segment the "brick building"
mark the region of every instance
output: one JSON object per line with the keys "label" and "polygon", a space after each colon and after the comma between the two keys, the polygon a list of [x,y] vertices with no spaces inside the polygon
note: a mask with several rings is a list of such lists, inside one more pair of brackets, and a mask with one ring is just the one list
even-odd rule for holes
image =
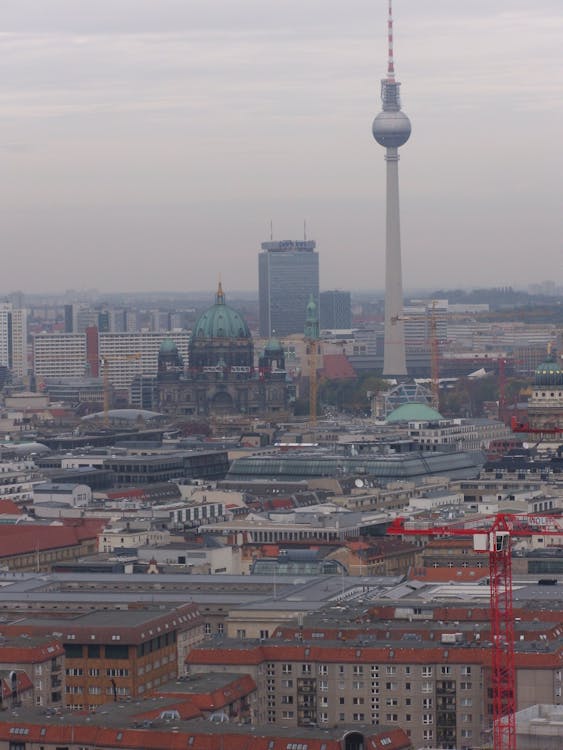
{"label": "brick building", "polygon": [[65,658],[65,705],[72,710],[92,709],[112,700],[135,699],[152,692],[163,684],[183,673],[185,660],[191,648],[203,638],[203,627],[197,606],[193,604],[184,604],[176,607],[135,609],[92,612],[68,619],[53,618],[21,620],[16,624],[6,626],[5,632],[36,635],[43,634],[55,634],[63,645]]}

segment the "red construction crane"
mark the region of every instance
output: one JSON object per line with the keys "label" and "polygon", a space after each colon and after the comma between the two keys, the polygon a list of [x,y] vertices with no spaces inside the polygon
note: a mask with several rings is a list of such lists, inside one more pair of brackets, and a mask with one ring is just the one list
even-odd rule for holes
{"label": "red construction crane", "polygon": [[513,537],[529,537],[537,534],[563,536],[563,517],[533,514],[515,514],[499,513],[483,519],[483,527],[468,527],[449,525],[424,527],[424,524],[399,517],[386,529],[388,534],[407,536],[445,537],[452,536],[469,536],[473,538],[474,549],[479,552],[487,553],[489,557],[490,608],[491,615],[493,722],[493,750],[516,750],[515,714],[516,710],[516,680],[514,650],[514,618],[513,614],[511,541]]}
{"label": "red construction crane", "polygon": [[551,435],[557,435],[563,432],[563,427],[553,425],[541,427],[536,427],[532,426],[528,423],[523,423],[518,421],[517,417],[513,416],[511,420],[511,428],[512,432],[535,434],[550,436]]}

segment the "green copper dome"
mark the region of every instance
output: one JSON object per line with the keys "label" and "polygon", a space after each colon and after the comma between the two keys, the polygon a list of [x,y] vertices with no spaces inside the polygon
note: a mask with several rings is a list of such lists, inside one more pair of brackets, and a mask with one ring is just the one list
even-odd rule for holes
{"label": "green copper dome", "polygon": [[438,412],[427,404],[412,402],[403,404],[391,412],[387,417],[387,422],[390,423],[405,421],[405,422],[416,421],[436,421],[444,419]]}
{"label": "green copper dome", "polygon": [[250,339],[251,335],[247,323],[239,313],[225,303],[225,296],[220,283],[215,303],[199,317],[192,331],[192,340],[229,339]]}
{"label": "green copper dome", "polygon": [[554,353],[550,352],[547,359],[536,368],[535,373],[535,382],[536,386],[558,386],[563,385],[563,370]]}

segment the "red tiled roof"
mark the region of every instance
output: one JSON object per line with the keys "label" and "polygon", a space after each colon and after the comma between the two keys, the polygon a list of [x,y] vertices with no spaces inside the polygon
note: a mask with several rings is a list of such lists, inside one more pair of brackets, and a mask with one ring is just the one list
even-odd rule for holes
{"label": "red tiled roof", "polygon": [[474,567],[462,568],[451,568],[443,566],[436,568],[417,568],[411,571],[408,579],[429,582],[447,582],[451,581],[458,582],[475,582],[488,577],[488,568],[478,568]]}
{"label": "red tiled roof", "polygon": [[12,557],[16,555],[40,552],[47,550],[72,547],[80,545],[80,538],[76,530],[63,525],[49,526],[20,524],[16,526],[10,525],[0,525],[0,558]]}
{"label": "red tiled roof", "polygon": [[[94,748],[127,748],[133,750],[187,750],[224,750],[286,750],[289,736],[276,734],[275,726],[270,734],[265,732],[257,735],[250,730],[244,734],[229,733],[228,729],[219,733],[162,730],[158,729],[134,729],[102,726],[92,723],[88,725],[39,723],[33,724],[11,716],[0,719],[0,741],[6,745],[14,740],[13,728],[17,728],[29,745],[62,746],[79,745]],[[365,738],[374,750],[407,750],[413,746],[402,729],[379,730],[374,726],[373,733]],[[291,734],[291,742],[304,744],[311,750],[341,750],[343,744],[342,739],[322,736],[316,737],[301,734],[298,727]],[[342,737],[347,732],[343,728]]]}
{"label": "red tiled roof", "polygon": [[[10,643],[4,644],[0,644],[0,663],[5,664],[11,664],[42,663],[53,659],[64,654],[64,648],[58,640],[46,641],[39,645],[26,645]],[[7,633],[10,626],[3,626],[3,632]]]}
{"label": "red tiled roof", "polygon": [[[190,695],[189,699],[196,707],[202,711],[212,711],[224,708],[240,698],[248,695],[258,689],[254,680],[249,674],[238,678],[218,689],[210,693],[194,693]],[[160,691],[161,695],[171,696],[175,695],[174,689]]]}
{"label": "red tiled roof", "polygon": [[[17,676],[16,681],[16,687],[18,694],[34,688],[33,687],[33,683],[27,673],[21,670],[17,670],[16,673]],[[3,699],[10,697],[13,693],[12,686],[7,679],[2,679],[0,682]]]}
{"label": "red tiled roof", "polygon": [[320,375],[330,380],[339,380],[356,379],[356,372],[347,358],[344,354],[325,354],[323,357],[323,368]]}
{"label": "red tiled roof", "polygon": [[[304,661],[326,663],[352,663],[360,661],[368,663],[380,663],[393,662],[411,664],[447,663],[455,664],[462,663],[490,666],[491,658],[491,649],[483,646],[469,649],[465,646],[445,645],[438,645],[425,648],[416,648],[393,645],[379,647],[350,645],[337,646],[321,644],[317,645],[281,643],[277,644],[265,644],[249,649],[228,649],[201,647],[194,648],[186,658],[186,664],[213,665],[255,665],[268,661]],[[515,655],[517,667],[543,667],[560,668],[563,663],[563,645],[559,650],[535,654],[528,652],[519,653]]]}
{"label": "red tiled roof", "polygon": [[0,499],[0,514],[13,515],[21,515],[21,509],[16,503],[9,499]]}

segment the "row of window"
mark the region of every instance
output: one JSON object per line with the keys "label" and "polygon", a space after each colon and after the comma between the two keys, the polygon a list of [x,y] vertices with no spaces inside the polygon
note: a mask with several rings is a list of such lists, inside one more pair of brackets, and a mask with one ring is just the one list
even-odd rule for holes
{"label": "row of window", "polygon": [[[351,672],[352,676],[362,676],[371,673],[371,676],[379,677],[381,668],[386,675],[415,675],[415,668],[409,665],[402,666],[388,665],[380,667],[379,665],[371,665],[371,667],[365,667],[361,664],[345,665],[335,665],[302,663],[300,669],[292,663],[281,663],[282,674],[293,674],[295,666],[295,671],[305,675],[313,674],[316,665],[318,675],[329,676],[329,671],[334,672],[335,668],[339,675],[347,675]],[[446,675],[455,674],[456,666],[443,665],[436,669],[436,674]],[[434,666],[422,666],[419,673],[423,677],[431,677],[434,673]],[[266,664],[267,675],[274,675],[278,665],[273,661]],[[459,667],[459,673],[464,676],[469,676],[472,672],[472,667],[468,665]]]}

